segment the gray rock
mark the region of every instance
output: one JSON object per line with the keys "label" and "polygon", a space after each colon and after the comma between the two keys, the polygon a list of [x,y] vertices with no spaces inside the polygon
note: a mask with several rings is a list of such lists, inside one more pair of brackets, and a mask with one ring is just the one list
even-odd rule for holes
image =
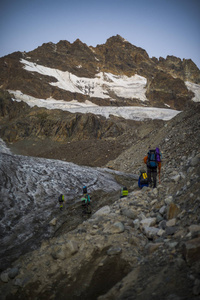
{"label": "gray rock", "polygon": [[198,279],[196,279],[194,283],[193,292],[194,295],[200,295],[200,280]]}
{"label": "gray rock", "polygon": [[124,232],[125,228],[123,224],[120,222],[115,222],[117,223],[111,224],[106,225],[103,231],[104,233],[113,234],[118,234]]}
{"label": "gray rock", "polygon": [[156,219],[156,223],[160,223],[163,219],[163,217],[159,214],[157,214]]}
{"label": "gray rock", "polygon": [[2,282],[7,283],[9,280],[8,272],[2,272],[0,276]]}
{"label": "gray rock", "polygon": [[171,196],[169,196],[164,200],[166,205],[170,204],[173,200],[173,197]]}
{"label": "gray rock", "polygon": [[102,208],[95,212],[95,214],[93,214],[93,217],[96,217],[109,214],[110,212],[111,211],[109,206],[108,205],[103,207]]}
{"label": "gray rock", "polygon": [[10,269],[9,273],[8,274],[8,275],[10,279],[14,279],[19,273],[19,269],[17,267]]}
{"label": "gray rock", "polygon": [[123,215],[131,219],[135,219],[137,216],[135,212],[136,211],[134,211],[130,209],[122,209],[121,211],[122,215]]}
{"label": "gray rock", "polygon": [[143,230],[144,234],[148,237],[146,238],[152,239],[156,237],[159,231],[159,229],[154,227],[147,227],[147,226],[143,228]]}
{"label": "gray rock", "polygon": [[194,156],[196,157],[192,158],[190,163],[192,167],[198,166],[200,162],[200,157],[198,156]]}
{"label": "gray rock", "polygon": [[140,225],[140,220],[139,219],[135,219],[133,222],[134,226],[135,229],[139,229]]}
{"label": "gray rock", "polygon": [[164,231],[166,228],[166,220],[162,220],[159,224],[159,228],[163,229]]}
{"label": "gray rock", "polygon": [[161,207],[159,211],[160,214],[163,215],[166,213],[167,207],[165,205]]}
{"label": "gray rock", "polygon": [[156,223],[156,218],[147,218],[145,219],[141,221],[140,220],[140,225],[143,227],[150,227],[155,225]]}
{"label": "gray rock", "polygon": [[50,224],[48,225],[55,226],[57,222],[57,218],[53,218],[49,223]]}
{"label": "gray rock", "polygon": [[166,227],[165,232],[166,235],[173,235],[177,230],[177,228],[175,227]]}

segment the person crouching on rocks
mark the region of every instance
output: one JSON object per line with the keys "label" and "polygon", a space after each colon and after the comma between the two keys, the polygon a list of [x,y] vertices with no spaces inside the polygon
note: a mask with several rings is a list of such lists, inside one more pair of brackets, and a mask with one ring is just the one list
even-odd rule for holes
{"label": "person crouching on rocks", "polygon": [[61,193],[58,199],[58,201],[60,205],[60,209],[62,212],[63,208],[64,200],[64,195],[62,194]]}
{"label": "person crouching on rocks", "polygon": [[125,187],[122,187],[121,191],[120,198],[123,198],[128,196],[128,191],[127,187],[123,186]]}

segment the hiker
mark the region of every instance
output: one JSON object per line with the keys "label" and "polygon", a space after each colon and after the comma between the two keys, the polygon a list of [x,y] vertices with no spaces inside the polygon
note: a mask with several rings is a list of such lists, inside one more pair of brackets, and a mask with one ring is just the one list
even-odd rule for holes
{"label": "hiker", "polygon": [[141,187],[141,190],[144,186],[148,187],[148,179],[147,174],[145,170],[140,170],[140,175],[138,181],[138,185],[140,189]]}
{"label": "hiker", "polygon": [[146,165],[147,163],[147,170],[148,184],[151,188],[153,182],[153,188],[156,188],[157,184],[157,168],[159,171],[159,183],[160,181],[160,177],[161,165],[162,155],[158,147],[156,148],[157,149],[149,150],[147,156],[144,157],[144,161]]}
{"label": "hiker", "polygon": [[59,196],[58,201],[60,205],[60,210],[63,210],[64,199],[64,195],[63,194],[59,194],[61,195]]}
{"label": "hiker", "polygon": [[91,199],[87,191],[87,187],[85,185],[83,188],[83,197],[81,199],[82,206],[84,207],[86,213],[91,213],[91,209],[90,205],[91,203]]}
{"label": "hiker", "polygon": [[125,187],[122,187],[121,191],[120,198],[123,198],[128,196],[128,191],[127,187],[123,186]]}

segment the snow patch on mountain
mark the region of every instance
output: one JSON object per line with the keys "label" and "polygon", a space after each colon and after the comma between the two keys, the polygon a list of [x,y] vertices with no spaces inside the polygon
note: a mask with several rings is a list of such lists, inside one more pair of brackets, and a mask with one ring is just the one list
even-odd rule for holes
{"label": "snow patch on mountain", "polygon": [[31,72],[36,72],[42,75],[50,76],[55,78],[58,81],[50,83],[52,85],[73,93],[77,92],[83,94],[104,99],[109,98],[110,100],[109,92],[113,92],[119,97],[127,98],[132,99],[138,99],[142,101],[148,101],[145,95],[146,91],[146,86],[147,82],[146,78],[138,75],[137,74],[133,76],[129,77],[125,76],[114,75],[110,73],[102,72],[98,73],[94,78],[79,77],[67,71],[65,72],[60,70],[47,67],[22,59],[19,61],[24,65],[24,69]]}
{"label": "snow patch on mountain", "polygon": [[5,142],[0,138],[0,153],[9,154],[11,155],[12,154],[9,148],[7,147]]}
{"label": "snow patch on mountain", "polygon": [[52,98],[45,99],[41,99],[35,98],[31,96],[23,94],[21,91],[16,91],[10,90],[8,91],[16,97],[13,100],[26,102],[30,107],[36,106],[40,107],[44,107],[48,109],[60,109],[64,111],[68,111],[72,113],[91,113],[97,115],[101,115],[108,118],[112,115],[126,119],[141,121],[145,119],[156,119],[169,120],[176,116],[180,111],[164,108],[147,107],[129,106],[121,107],[99,106],[94,104],[88,100],[84,103],[80,103],[76,100],[68,102],[61,100],[56,100]]}
{"label": "snow patch on mountain", "polygon": [[195,95],[192,99],[194,102],[200,102],[200,85],[187,81],[185,83],[188,89],[192,91]]}

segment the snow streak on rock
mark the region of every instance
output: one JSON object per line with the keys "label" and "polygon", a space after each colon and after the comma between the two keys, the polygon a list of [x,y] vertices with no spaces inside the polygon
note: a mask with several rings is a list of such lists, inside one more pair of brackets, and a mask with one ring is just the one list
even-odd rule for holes
{"label": "snow streak on rock", "polygon": [[36,106],[40,107],[44,107],[48,109],[60,109],[64,111],[68,111],[72,113],[91,113],[97,115],[101,115],[107,118],[111,115],[113,115],[127,119],[138,121],[142,121],[145,119],[153,119],[170,120],[181,112],[176,110],[171,109],[150,107],[126,106],[121,107],[101,106],[96,105],[87,100],[85,103],[80,103],[75,100],[68,102],[62,100],[48,99],[45,100],[32,97],[33,96],[26,95],[19,91],[15,91],[9,90],[10,93],[14,95],[17,101],[23,101],[27,103],[31,107]]}

